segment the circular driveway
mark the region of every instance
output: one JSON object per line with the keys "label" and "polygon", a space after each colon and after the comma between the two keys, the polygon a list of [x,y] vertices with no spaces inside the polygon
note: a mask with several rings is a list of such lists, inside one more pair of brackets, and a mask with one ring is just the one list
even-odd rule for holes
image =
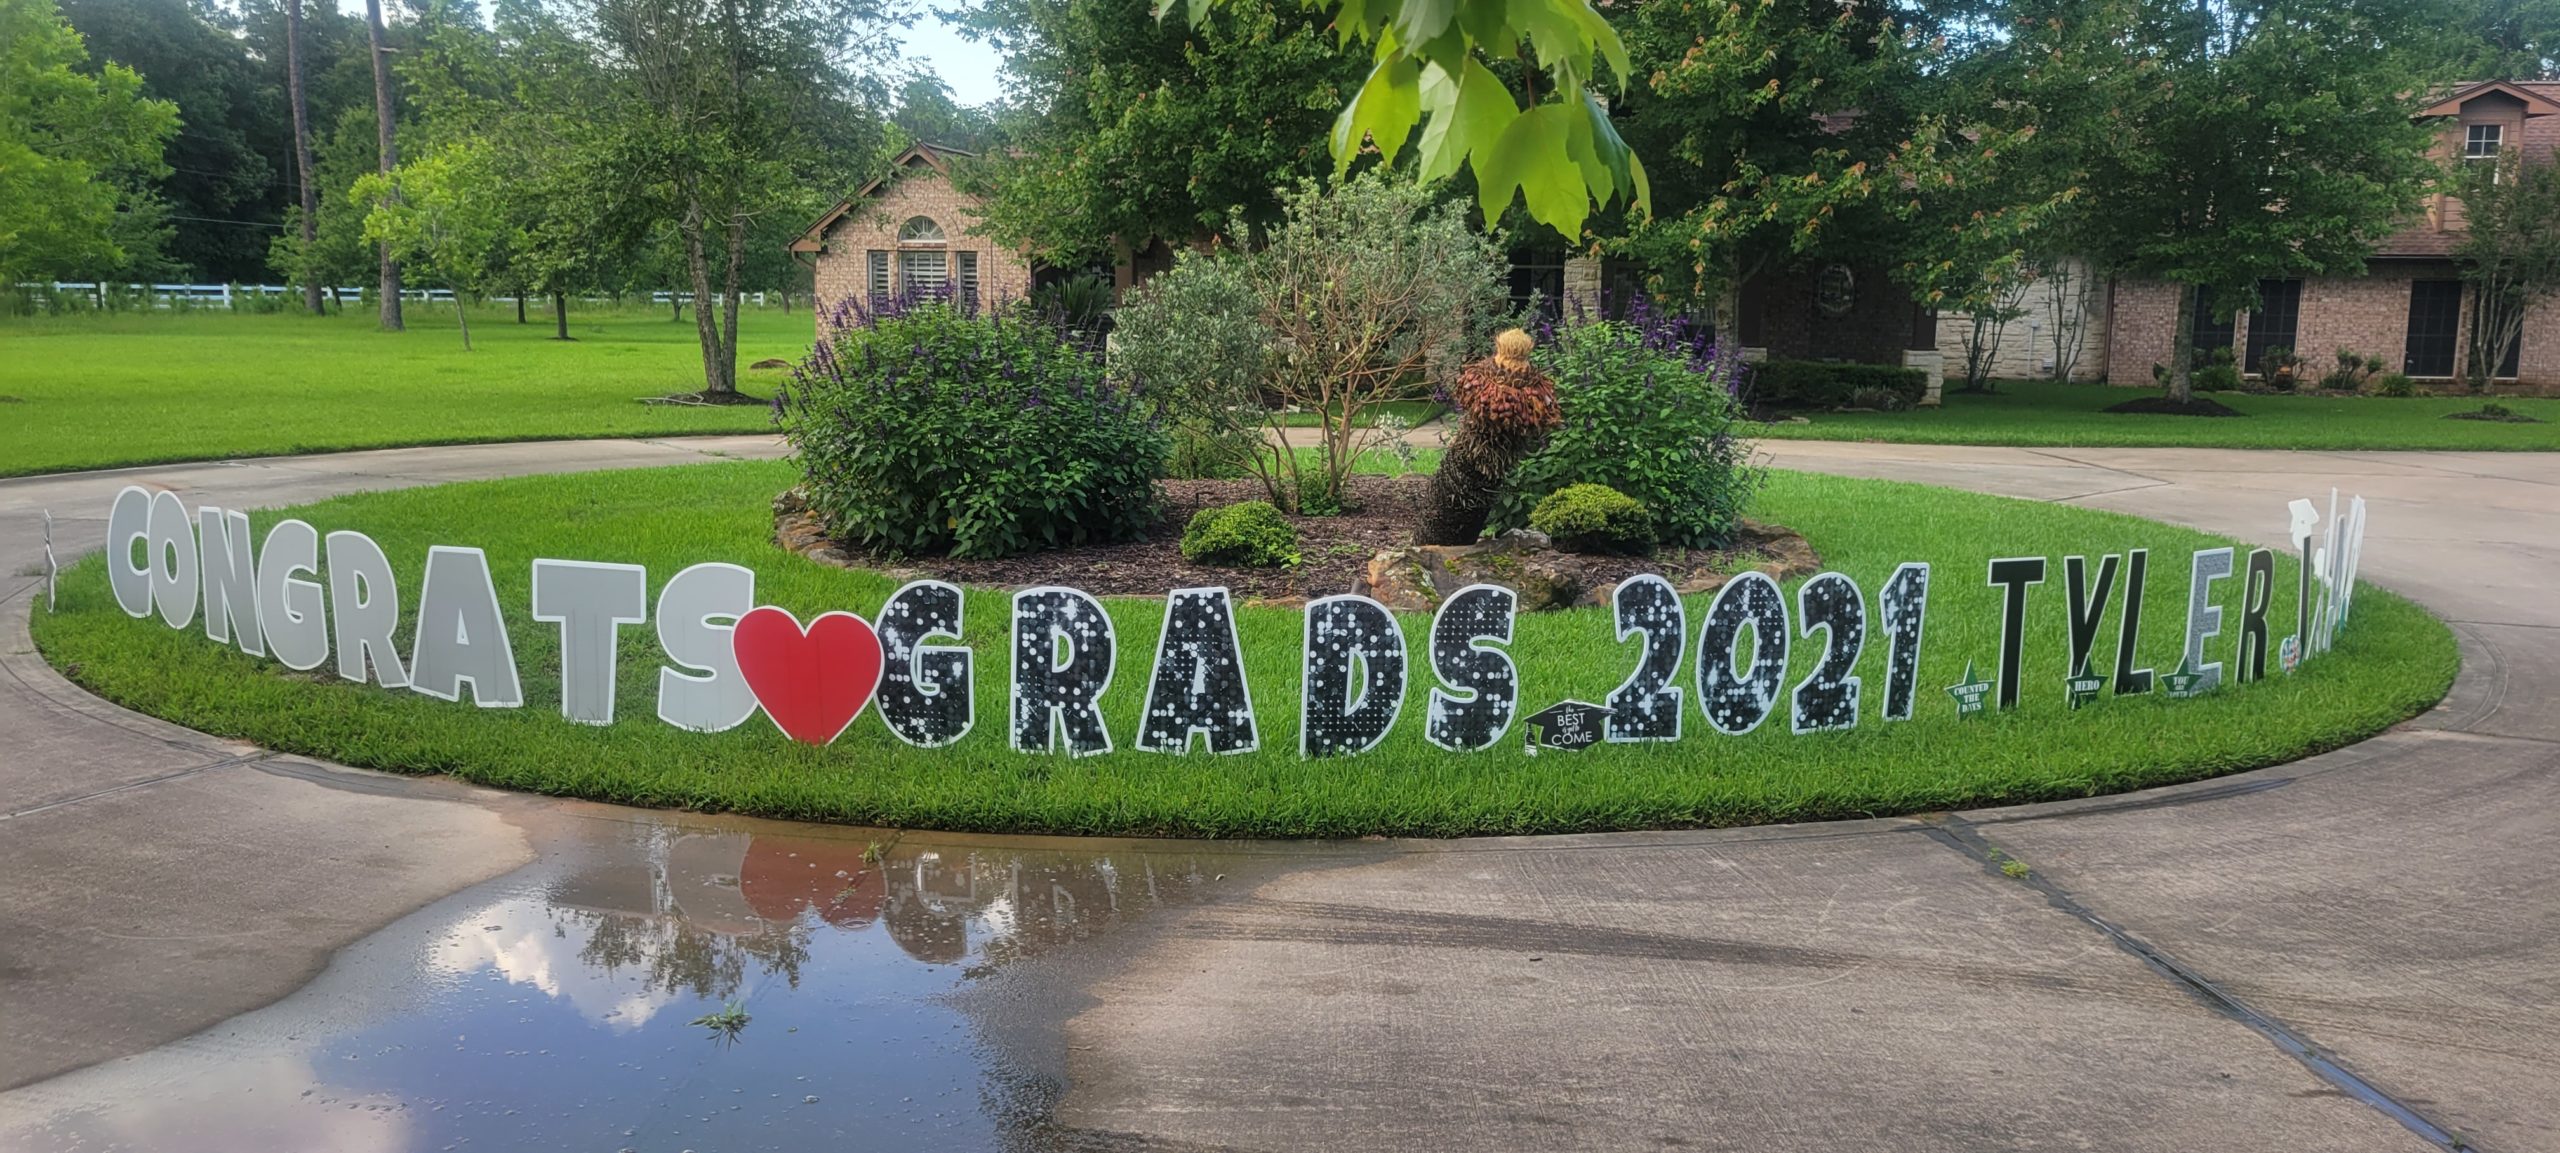
{"label": "circular driveway", "polygon": [[[2282,545],[2287,499],[2361,493],[2371,508],[2363,572],[2454,622],[2466,667],[2444,706],[2375,740],[2294,764],[2151,793],[1937,817],[1726,831],[1280,848],[1264,852],[1233,895],[1159,913],[1139,928],[1011,965],[980,1028],[1036,1017],[1045,1097],[1035,1133],[1060,1148],[2083,1148],[2185,1151],[2245,1141],[2276,1149],[2560,1149],[2560,596],[2560,456],[2022,449],[1783,442],[1768,447],[1776,466],[1916,481],[2105,508]],[[778,454],[771,437],[426,448],[0,480],[0,876],[0,1089],[153,1049],[295,992],[343,950],[416,908],[554,858],[556,813],[601,808],[335,769],[209,738],[111,707],[65,683],[31,652],[24,622],[40,587],[39,510],[52,508],[62,554],[97,547],[111,494],[129,482],[175,488],[191,502],[268,506],[344,492],[480,477]]]}

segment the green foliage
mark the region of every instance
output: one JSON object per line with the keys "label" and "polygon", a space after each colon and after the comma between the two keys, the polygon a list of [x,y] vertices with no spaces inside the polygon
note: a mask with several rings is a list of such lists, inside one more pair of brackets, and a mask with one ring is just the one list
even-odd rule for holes
{"label": "green foliage", "polygon": [[2375,377],[2372,382],[2374,392],[2380,396],[2396,398],[2407,398],[2417,396],[2417,387],[2415,381],[2404,373],[2390,372]]}
{"label": "green foliage", "polygon": [[854,318],[796,370],[788,392],[776,400],[781,423],[801,462],[811,504],[840,540],[874,552],[988,557],[1144,536],[1158,518],[1153,485],[1169,447],[1136,395],[1107,383],[1097,362],[1045,324],[1003,315],[978,316],[948,301],[933,300]]}
{"label": "green foliage", "polygon": [[2346,392],[2358,392],[2385,372],[2386,363],[2381,356],[2364,356],[2342,346],[2335,351],[2336,366],[2321,377],[2320,386],[2323,390]]}
{"label": "green foliage", "polygon": [[[2224,315],[2253,304],[2261,279],[2361,273],[2376,241],[2404,223],[2439,172],[2429,153],[2439,125],[2414,119],[2439,77],[2428,55],[2442,11],[2425,0],[2350,0],[2312,5],[2260,0],[2202,5],[2183,0],[2114,0],[2091,9],[2087,21],[2119,48],[2096,82],[2107,94],[2106,147],[2090,153],[2083,232],[2092,262],[2125,275],[2160,278],[2181,285],[2180,308],[2192,309],[2200,291]],[[2193,366],[2191,326],[2177,324],[2167,382],[2171,398],[2185,399]],[[2021,22],[2021,50],[2032,51],[2051,34],[2038,22]]]}
{"label": "green foliage", "polygon": [[[63,0],[64,14],[86,40],[92,62],[112,61],[141,73],[143,95],[177,105],[181,121],[162,155],[169,168],[138,186],[180,218],[166,239],[167,265],[148,278],[202,283],[261,280],[273,225],[298,198],[299,178],[294,169],[291,113],[285,90],[286,51],[282,5],[276,0],[207,3],[200,0]],[[302,48],[306,93],[316,131],[348,107],[370,108],[371,88],[365,62],[361,4],[352,19],[332,4],[304,0]]]}
{"label": "green foliage", "polygon": [[[1565,236],[1577,239],[1594,200],[1604,207],[1622,198],[1637,215],[1649,211],[1650,189],[1642,164],[1621,138],[1593,87],[1598,80],[1595,57],[1607,63],[1621,88],[1633,74],[1625,44],[1590,0],[1325,0],[1340,36],[1374,45],[1374,67],[1334,123],[1330,144],[1339,177],[1369,145],[1391,166],[1420,124],[1418,174],[1429,183],[1471,167],[1485,219],[1490,225],[1519,197],[1532,218]],[[1543,87],[1528,83],[1528,108],[1485,63],[1527,60],[1532,53],[1546,74]],[[1181,0],[1193,25],[1201,23],[1217,0]],[[1177,0],[1156,0],[1160,16]]]}
{"label": "green foliage", "polygon": [[1571,552],[1641,554],[1651,549],[1653,516],[1639,501],[1605,485],[1582,483],[1558,489],[1538,502],[1529,517],[1529,527],[1547,535],[1557,547]]}
{"label": "green foliage", "polygon": [[739,301],[758,262],[776,279],[786,274],[788,237],[815,213],[818,198],[860,186],[858,175],[877,166],[883,133],[862,79],[880,60],[881,43],[861,34],[891,14],[879,0],[551,0],[564,51],[581,57],[595,70],[587,102],[559,124],[579,162],[573,189],[588,220],[620,228],[616,239],[635,249],[665,236],[670,283],[691,291],[707,394],[736,392]]}
{"label": "green foliage", "polygon": [[[492,251],[507,240],[500,189],[508,180],[486,149],[462,141],[402,164],[392,172],[371,174],[358,179],[349,196],[373,205],[365,224],[365,238],[387,246],[396,259],[425,265],[454,293],[458,319],[464,318],[463,299],[479,287]],[[459,324],[465,348],[471,344],[466,318]]]}
{"label": "green foliage", "polygon": [[1857,407],[1896,410],[1912,407],[1926,395],[1927,379],[1922,371],[1898,366],[1821,361],[1775,360],[1749,366],[1747,393],[1755,403],[1777,409]]}
{"label": "green foliage", "polygon": [[1112,258],[1121,243],[1142,250],[1154,239],[1178,249],[1227,227],[1233,211],[1257,229],[1280,219],[1280,192],[1330,169],[1322,141],[1336,109],[1361,80],[1362,60],[1342,48],[1321,12],[1289,0],[1227,0],[1216,14],[1191,24],[1155,20],[1144,4],[1101,0],[993,0],[968,8],[970,26],[1004,53],[1011,90],[1028,110],[1004,121],[1001,141],[984,158],[958,167],[959,186],[985,197],[983,217],[991,234],[1060,265]]}
{"label": "green foliage", "polygon": [[1112,310],[1113,286],[1109,278],[1087,271],[1032,288],[1027,304],[1035,315],[1069,334],[1093,334]]}
{"label": "green foliage", "polygon": [[119,244],[118,210],[140,199],[134,182],[163,172],[162,143],[178,129],[178,109],[171,103],[143,98],[141,77],[129,68],[109,62],[96,75],[80,70],[87,56],[80,36],[65,23],[52,0],[0,0],[0,286],[26,278],[112,271],[135,255]]}
{"label": "green foliage", "polygon": [[1256,474],[1276,496],[1282,467],[1274,440],[1266,434],[1270,418],[1261,393],[1272,359],[1272,336],[1242,260],[1184,251],[1172,268],[1136,288],[1114,313],[1108,368],[1112,381],[1140,392],[1165,418],[1173,445],[1170,475],[1191,478],[1221,478]]}
{"label": "green foliage", "polygon": [[2192,384],[2195,391],[2214,392],[2238,391],[2242,384],[2242,374],[2230,347],[2218,347],[2210,351],[2203,365],[2192,370]]}
{"label": "green foliage", "polygon": [[1592,321],[1569,326],[1538,348],[1534,362],[1553,379],[1563,423],[1509,475],[1509,491],[1496,503],[1491,521],[1496,529],[1518,528],[1550,493],[1577,483],[1604,484],[1640,501],[1652,514],[1654,540],[1682,547],[1716,547],[1729,540],[1763,475],[1748,463],[1749,442],[1741,438],[1744,415],[1728,389],[1731,363],[1690,359],[1690,353],[1649,342],[1645,330],[1622,322]]}
{"label": "green foliage", "polygon": [[1191,519],[1181,535],[1180,552],[1194,563],[1256,567],[1295,566],[1300,560],[1298,532],[1270,502],[1256,500],[1200,510]]}
{"label": "green foliage", "polygon": [[1880,198],[1893,188],[1885,164],[1911,128],[1910,96],[1922,83],[1884,5],[1841,6],[1813,0],[1738,4],[1637,4],[1623,18],[1643,84],[1618,105],[1630,140],[1666,167],[1658,216],[1637,225],[1620,249],[1661,276],[1658,290],[1683,299],[1712,299],[1756,270],[1839,245],[1874,253],[1884,221]]}

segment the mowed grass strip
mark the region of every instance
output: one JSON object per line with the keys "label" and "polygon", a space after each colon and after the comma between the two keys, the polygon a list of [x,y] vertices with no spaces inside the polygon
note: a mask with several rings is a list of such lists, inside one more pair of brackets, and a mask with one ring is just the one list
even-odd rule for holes
{"label": "mowed grass strip", "polygon": [[[1131,751],[1162,612],[1160,600],[1113,600],[1119,664],[1104,703],[1118,752],[1084,759],[1013,752],[1006,743],[1007,594],[972,590],[965,639],[975,652],[975,728],[946,750],[914,750],[895,741],[872,710],[827,749],[791,744],[761,715],[721,735],[676,731],[653,716],[660,654],[651,625],[622,630],[616,724],[597,729],[559,717],[557,630],[529,619],[529,563],[538,556],[646,564],[652,590],[690,563],[728,560],[757,570],[759,599],[810,616],[835,608],[874,616],[895,582],[876,574],[822,568],[772,546],[769,499],[796,476],[788,463],[725,464],[485,482],[338,498],[292,511],[322,530],[360,529],[388,550],[409,611],[429,544],[486,548],[526,687],[526,708],[486,709],[302,673],[120,611],[96,556],[66,572],[59,613],[37,612],[32,627],[46,658],[103,697],[201,730],[366,767],[613,801],[882,826],[998,831],[1239,837],[1451,836],[1733,825],[1867,816],[2090,795],[2204,777],[2296,758],[2371,734],[2440,700],[2457,667],[2451,633],[2408,601],[2366,587],[2336,648],[2295,673],[2189,700],[2106,697],[2076,713],[2065,710],[2063,554],[2151,549],[2139,661],[2166,674],[2178,664],[2190,549],[2229,542],[2121,515],[1883,482],[1776,473],[1756,512],[1807,532],[1831,568],[1855,577],[1871,605],[1860,724],[1853,732],[1791,735],[1783,701],[1821,656],[1822,644],[1796,638],[1778,711],[1745,737],[1710,731],[1695,701],[1696,640],[1708,598],[1690,600],[1683,740],[1524,756],[1518,727],[1494,750],[1454,754],[1424,744],[1426,616],[1404,619],[1415,667],[1403,716],[1383,747],[1360,757],[1310,761],[1297,756],[1301,612],[1250,606],[1239,614],[1262,751],[1234,756]],[[1599,702],[1635,667],[1637,641],[1618,642],[1606,609],[1521,615],[1511,651],[1523,672],[1522,715],[1568,697]],[[1995,666],[1999,593],[1984,580],[1988,557],[2046,555],[2055,567],[2030,599],[2022,704],[2009,713],[1960,719],[1947,692],[1969,663],[1987,677]],[[1879,585],[1905,560],[1934,565],[1915,719],[1881,721],[1887,641],[1872,608]],[[2214,585],[2226,621],[2211,653],[2229,662],[2239,627],[2240,579]],[[2279,559],[2270,632],[2290,632],[2295,566]],[[2109,608],[2100,651],[2111,656],[2120,607]]]}
{"label": "mowed grass strip", "polygon": [[[462,349],[450,306],[411,305],[406,333],[379,332],[369,309],[328,316],[203,312],[94,314],[0,320],[0,476],[167,462],[415,445],[547,439],[769,431],[770,415],[762,406],[695,407],[642,404],[639,399],[701,389],[702,365],[693,316],[672,324],[666,311],[572,312],[572,342],[553,341],[551,319],[538,309],[520,326],[510,311],[482,310],[472,317],[473,350]],[[760,359],[805,355],[815,325],[808,312],[743,311],[740,387],[766,396],[786,374],[746,368]]]}
{"label": "mowed grass strip", "polygon": [[[2104,408],[2141,397],[2160,395],[2159,390],[2031,381],[2002,383],[1993,395],[1948,391],[1940,408],[1888,413],[1808,413],[1805,423],[1777,423],[1754,430],[1758,436],[1782,439],[2059,447],[2202,447],[2310,450],[2560,450],[2560,399],[2463,395],[2407,398],[2333,397],[2225,392],[2202,394],[2248,415],[2236,418],[2107,413]],[[2446,419],[2447,414],[2475,410],[2494,402],[2543,423],[2510,423]]]}

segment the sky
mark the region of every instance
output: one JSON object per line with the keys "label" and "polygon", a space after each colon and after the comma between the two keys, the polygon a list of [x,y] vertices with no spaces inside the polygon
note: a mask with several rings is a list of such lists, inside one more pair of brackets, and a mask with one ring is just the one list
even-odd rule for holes
{"label": "sky", "polygon": [[901,53],[909,60],[936,73],[951,91],[955,100],[964,106],[991,103],[1001,96],[1001,59],[990,45],[964,40],[955,29],[928,11],[906,32]]}

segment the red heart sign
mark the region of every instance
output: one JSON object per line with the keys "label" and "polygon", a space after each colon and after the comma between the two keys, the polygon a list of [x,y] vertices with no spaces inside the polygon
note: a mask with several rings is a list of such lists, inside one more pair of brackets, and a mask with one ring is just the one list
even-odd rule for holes
{"label": "red heart sign", "polygon": [[819,615],[804,628],[792,613],[774,606],[759,606],[738,618],[733,635],[733,650],[739,670],[764,711],[785,735],[808,744],[826,746],[847,728],[873,697],[883,671],[883,651],[872,625],[858,616],[840,611]]}

